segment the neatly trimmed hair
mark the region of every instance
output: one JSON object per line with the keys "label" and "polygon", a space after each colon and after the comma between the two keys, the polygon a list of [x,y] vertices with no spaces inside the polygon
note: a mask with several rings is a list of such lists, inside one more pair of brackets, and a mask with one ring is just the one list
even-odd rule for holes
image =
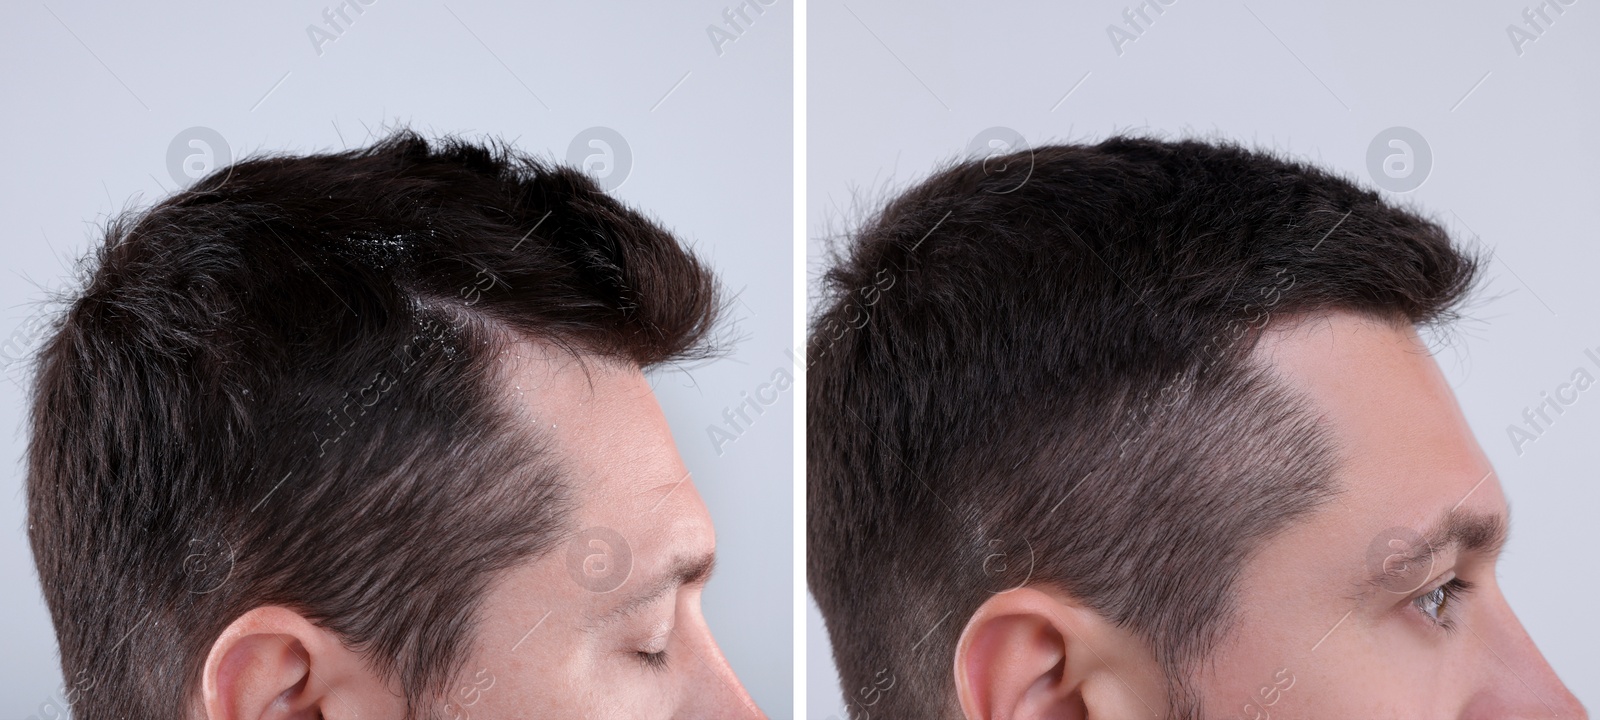
{"label": "neatly trimmed hair", "polygon": [[1278,319],[1342,310],[1411,325],[1449,321],[1478,276],[1481,260],[1454,247],[1442,228],[1324,170],[1228,144],[1118,137],[1093,145],[1060,145],[948,167],[893,200],[851,237],[824,278],[824,297],[812,320],[808,352],[808,584],[825,618],[851,711],[869,704],[872,718],[960,718],[953,685],[953,651],[968,618],[991,594],[1024,584],[1057,587],[1146,640],[1168,674],[1172,709],[1193,708],[1184,675],[1228,630],[1240,569],[1260,542],[1334,496],[1337,453],[1313,409],[1249,355],[1263,328]]}
{"label": "neatly trimmed hair", "polygon": [[531,339],[643,367],[701,354],[721,304],[711,272],[669,232],[608,196],[586,176],[490,142],[432,141],[402,130],[367,148],[332,154],[260,157],[225,167],[154,207],[115,222],[86,268],[86,279],[38,357],[28,455],[29,535],[78,720],[182,718],[190,709],[209,647],[230,622],[256,606],[286,605],[336,633],[406,694],[413,716],[428,716],[470,652],[479,603],[496,574],[553,548],[570,529],[571,483],[543,435],[513,408],[500,355],[516,341]]}

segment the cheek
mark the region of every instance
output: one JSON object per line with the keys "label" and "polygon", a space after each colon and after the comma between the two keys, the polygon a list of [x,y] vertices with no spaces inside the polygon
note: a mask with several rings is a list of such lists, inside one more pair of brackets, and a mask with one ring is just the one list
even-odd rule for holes
{"label": "cheek", "polygon": [[[516,674],[509,673],[495,677],[493,685],[485,688],[476,704],[463,698],[439,716],[444,720],[525,720],[529,718],[590,718],[596,720],[615,718],[649,718],[647,701],[649,697],[632,678],[620,673],[607,673],[600,667],[541,667],[529,664]],[[529,708],[540,708],[540,713],[529,715]]]}
{"label": "cheek", "polygon": [[1260,720],[1278,716],[1289,708],[1307,707],[1303,702],[1306,668],[1303,657],[1283,649],[1293,647],[1299,640],[1284,641],[1281,629],[1257,623],[1237,633],[1213,659],[1212,669],[1201,676],[1197,690],[1209,717]]}
{"label": "cheek", "polygon": [[[586,632],[584,613],[571,609],[582,597],[565,598],[565,604],[531,592],[518,594],[516,603],[504,603],[505,614],[490,617],[464,672],[447,697],[450,702],[437,716],[445,720],[527,720],[531,718],[627,717],[631,675],[627,667],[607,655],[611,648],[596,633]],[[528,585],[548,591],[557,585],[537,582]],[[568,609],[541,610],[551,603]],[[532,707],[542,711],[530,715]]]}
{"label": "cheek", "polygon": [[1431,717],[1421,709],[1446,689],[1440,686],[1439,660],[1447,648],[1423,641],[1427,637],[1399,622],[1404,618],[1388,617],[1374,623],[1361,608],[1348,614],[1319,606],[1302,608],[1262,602],[1243,610],[1232,634],[1208,660],[1208,667],[1194,681],[1208,717],[1259,720],[1274,718]]}
{"label": "cheek", "polygon": [[1347,647],[1330,650],[1325,656],[1320,649],[1307,668],[1302,689],[1307,707],[1316,707],[1328,717],[1420,717],[1418,710],[1428,689],[1418,684],[1427,677],[1412,672],[1414,665],[1395,655],[1383,655]]}
{"label": "cheek", "polygon": [[[580,707],[585,681],[582,662],[575,662],[568,651],[547,622],[518,644],[515,651],[487,653],[468,662],[469,670],[455,683],[443,712],[438,716],[444,720],[494,720],[522,717],[519,709],[546,708],[557,716],[582,716],[573,714]],[[503,643],[508,646],[518,641],[515,635]]]}
{"label": "cheek", "polygon": [[[1257,682],[1256,705],[1271,711],[1267,703],[1275,699],[1278,710],[1270,716],[1329,718],[1370,717],[1439,717],[1463,695],[1462,681],[1471,675],[1464,666],[1459,637],[1409,625],[1406,617],[1394,615],[1406,609],[1375,609],[1375,613],[1392,613],[1378,618],[1349,618],[1315,648],[1302,644],[1281,664],[1291,672],[1295,682],[1277,697],[1264,682]],[[1233,709],[1221,717],[1261,718],[1242,703],[1236,701],[1222,707]]]}

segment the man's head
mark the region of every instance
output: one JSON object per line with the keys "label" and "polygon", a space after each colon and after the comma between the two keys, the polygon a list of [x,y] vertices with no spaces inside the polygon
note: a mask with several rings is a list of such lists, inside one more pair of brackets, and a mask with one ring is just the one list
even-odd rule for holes
{"label": "man's head", "polygon": [[1118,138],[1093,146],[1057,146],[951,167],[900,196],[866,224],[825,279],[827,298],[813,321],[808,360],[808,582],[828,624],[848,706],[886,717],[1040,718],[1051,717],[1462,717],[1573,710],[1575,703],[1530,643],[1495,587],[1492,567],[1506,527],[1504,497],[1415,327],[1450,320],[1478,274],[1478,260],[1455,249],[1441,228],[1327,172],[1227,145]]}
{"label": "man's head", "polygon": [[114,225],[39,362],[29,455],[29,536],[59,639],[69,698],[78,718],[521,717],[531,708],[587,717],[759,716],[722,659],[697,607],[713,558],[713,530],[642,371],[704,352],[719,306],[710,272],[667,231],[612,199],[581,174],[503,149],[399,133],[370,148],[331,155],[258,158],[225,168],[158,206]]}

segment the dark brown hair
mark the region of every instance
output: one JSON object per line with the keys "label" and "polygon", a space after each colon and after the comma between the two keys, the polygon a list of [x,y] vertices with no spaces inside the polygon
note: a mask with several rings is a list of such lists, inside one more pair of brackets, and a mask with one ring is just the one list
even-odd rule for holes
{"label": "dark brown hair", "polygon": [[549,549],[567,532],[570,484],[533,427],[510,410],[495,358],[511,341],[537,337],[579,354],[615,358],[644,367],[700,353],[719,306],[713,276],[669,232],[614,200],[578,171],[542,162],[499,144],[425,140],[404,130],[368,148],[332,154],[257,157],[220,170],[147,211],[115,221],[38,361],[28,459],[29,536],[57,634],[75,718],[177,718],[187,713],[208,648],[229,622],[256,606],[291,606],[365,653],[374,668],[404,691],[415,716],[444,694],[471,646],[477,603],[496,573]]}
{"label": "dark brown hair", "polygon": [[1444,322],[1472,284],[1481,261],[1457,250],[1440,227],[1326,171],[1227,144],[1117,137],[1095,145],[1061,145],[949,167],[891,201],[852,237],[825,278],[825,296],[812,322],[808,352],[808,584],[825,618],[851,712],[871,698],[873,718],[960,717],[952,685],[952,653],[969,616],[993,593],[1028,583],[1059,587],[1148,641],[1171,681],[1169,708],[1190,708],[1183,671],[1210,650],[1228,627],[1234,580],[1254,546],[1338,492],[1330,477],[1337,455],[1309,407],[1247,356],[1270,319],[1342,309],[1399,322]]}

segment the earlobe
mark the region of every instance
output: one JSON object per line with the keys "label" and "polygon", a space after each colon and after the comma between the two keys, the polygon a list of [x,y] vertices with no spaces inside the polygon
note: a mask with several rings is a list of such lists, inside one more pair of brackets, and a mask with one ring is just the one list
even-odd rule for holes
{"label": "earlobe", "polygon": [[1154,717],[1159,715],[1144,697],[1161,698],[1163,693],[1154,661],[1142,642],[1063,594],[1027,587],[997,594],[981,605],[968,621],[956,648],[954,674],[959,702],[967,720],[1051,720]]}
{"label": "earlobe", "polygon": [[324,718],[357,717],[356,706],[367,695],[362,686],[377,682],[356,653],[344,647],[334,634],[284,607],[259,607],[243,615],[228,626],[214,642],[203,667],[199,717],[209,720],[294,720]]}

